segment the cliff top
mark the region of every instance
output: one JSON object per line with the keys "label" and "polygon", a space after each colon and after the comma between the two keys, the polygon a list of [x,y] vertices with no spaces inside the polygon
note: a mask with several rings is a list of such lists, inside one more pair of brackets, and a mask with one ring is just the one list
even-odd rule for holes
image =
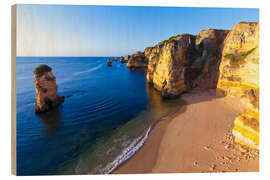
{"label": "cliff top", "polygon": [[33,72],[34,74],[40,77],[44,74],[44,73],[49,72],[53,69],[47,65],[43,64],[38,66],[37,66]]}
{"label": "cliff top", "polygon": [[242,22],[237,23],[239,24],[259,24],[259,22],[251,22],[242,21]]}

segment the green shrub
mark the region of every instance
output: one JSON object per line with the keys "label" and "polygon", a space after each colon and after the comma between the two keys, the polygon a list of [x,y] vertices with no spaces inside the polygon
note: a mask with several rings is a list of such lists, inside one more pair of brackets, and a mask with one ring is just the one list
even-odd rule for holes
{"label": "green shrub", "polygon": [[231,65],[235,65],[237,66],[244,62],[245,58],[255,50],[257,48],[253,48],[248,51],[244,53],[235,54],[230,56],[230,63]]}
{"label": "green shrub", "polygon": [[233,54],[228,54],[224,55],[224,58],[229,59],[230,59]]}

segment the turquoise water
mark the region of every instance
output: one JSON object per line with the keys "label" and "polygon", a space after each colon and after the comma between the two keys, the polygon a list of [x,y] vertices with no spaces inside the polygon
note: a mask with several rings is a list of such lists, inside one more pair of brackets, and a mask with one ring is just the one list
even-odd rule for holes
{"label": "turquoise water", "polygon": [[[159,93],[147,85],[144,72],[129,71],[123,63],[113,61],[112,67],[107,67],[107,61],[108,57],[17,57],[17,175],[24,175],[70,174],[99,174],[110,173],[120,164],[124,162],[134,154],[143,144],[147,138],[153,124],[162,118],[175,111],[180,104],[179,100],[174,100],[162,99]],[[46,64],[52,67],[57,83],[59,87],[58,94],[71,97],[65,99],[65,102],[52,111],[41,115],[34,114],[35,98],[35,88],[33,76],[33,71],[39,64]]]}

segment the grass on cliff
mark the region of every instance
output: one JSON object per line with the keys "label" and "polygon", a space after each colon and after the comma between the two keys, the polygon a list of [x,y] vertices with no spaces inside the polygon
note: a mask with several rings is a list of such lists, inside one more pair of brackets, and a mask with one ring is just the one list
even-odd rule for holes
{"label": "grass on cliff", "polygon": [[181,35],[172,36],[167,40],[164,41],[164,44],[170,43],[174,41],[179,38],[181,38],[182,35],[180,34]]}
{"label": "grass on cliff", "polygon": [[150,48],[151,49],[158,47],[159,46],[160,46],[168,44],[176,40],[177,39],[181,38],[182,35],[185,35],[183,34],[178,34],[180,35],[172,36],[167,40],[164,40],[160,42],[156,45],[152,47],[148,47],[144,49]]}
{"label": "grass on cliff", "polygon": [[224,55],[224,58],[229,59],[230,59],[233,54],[228,54]]}
{"label": "grass on cliff", "polygon": [[256,48],[253,48],[248,51],[244,53],[228,54],[224,55],[224,58],[229,59],[230,59],[230,65],[235,66],[237,66],[244,62],[244,61],[248,55],[252,53]]}

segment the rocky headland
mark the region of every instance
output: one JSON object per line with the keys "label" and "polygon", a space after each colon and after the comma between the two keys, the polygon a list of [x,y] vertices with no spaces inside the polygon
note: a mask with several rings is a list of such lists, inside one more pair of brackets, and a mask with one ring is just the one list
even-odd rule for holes
{"label": "rocky headland", "polygon": [[143,52],[138,51],[138,52],[135,53],[130,56],[127,63],[127,68],[131,69],[132,70],[147,70],[148,65],[148,61]]}
{"label": "rocky headland", "polygon": [[233,98],[240,103],[244,110],[240,115],[235,118],[233,128],[232,126],[233,141],[254,149],[259,149],[259,22],[240,22],[231,30],[218,30],[214,29],[202,30],[198,35],[184,34],[171,37],[167,40],[165,40],[152,47],[145,48],[144,52],[137,52],[131,56],[126,66],[132,70],[143,69],[147,72],[146,75],[147,81],[165,97],[176,97],[195,88],[198,89],[214,89],[216,94]]}
{"label": "rocky headland", "polygon": [[54,108],[64,101],[64,96],[61,96],[57,95],[58,87],[56,83],[56,79],[52,72],[52,68],[46,65],[40,65],[34,69],[34,75],[36,94],[36,102],[34,112],[37,113],[41,113],[46,112]]}

